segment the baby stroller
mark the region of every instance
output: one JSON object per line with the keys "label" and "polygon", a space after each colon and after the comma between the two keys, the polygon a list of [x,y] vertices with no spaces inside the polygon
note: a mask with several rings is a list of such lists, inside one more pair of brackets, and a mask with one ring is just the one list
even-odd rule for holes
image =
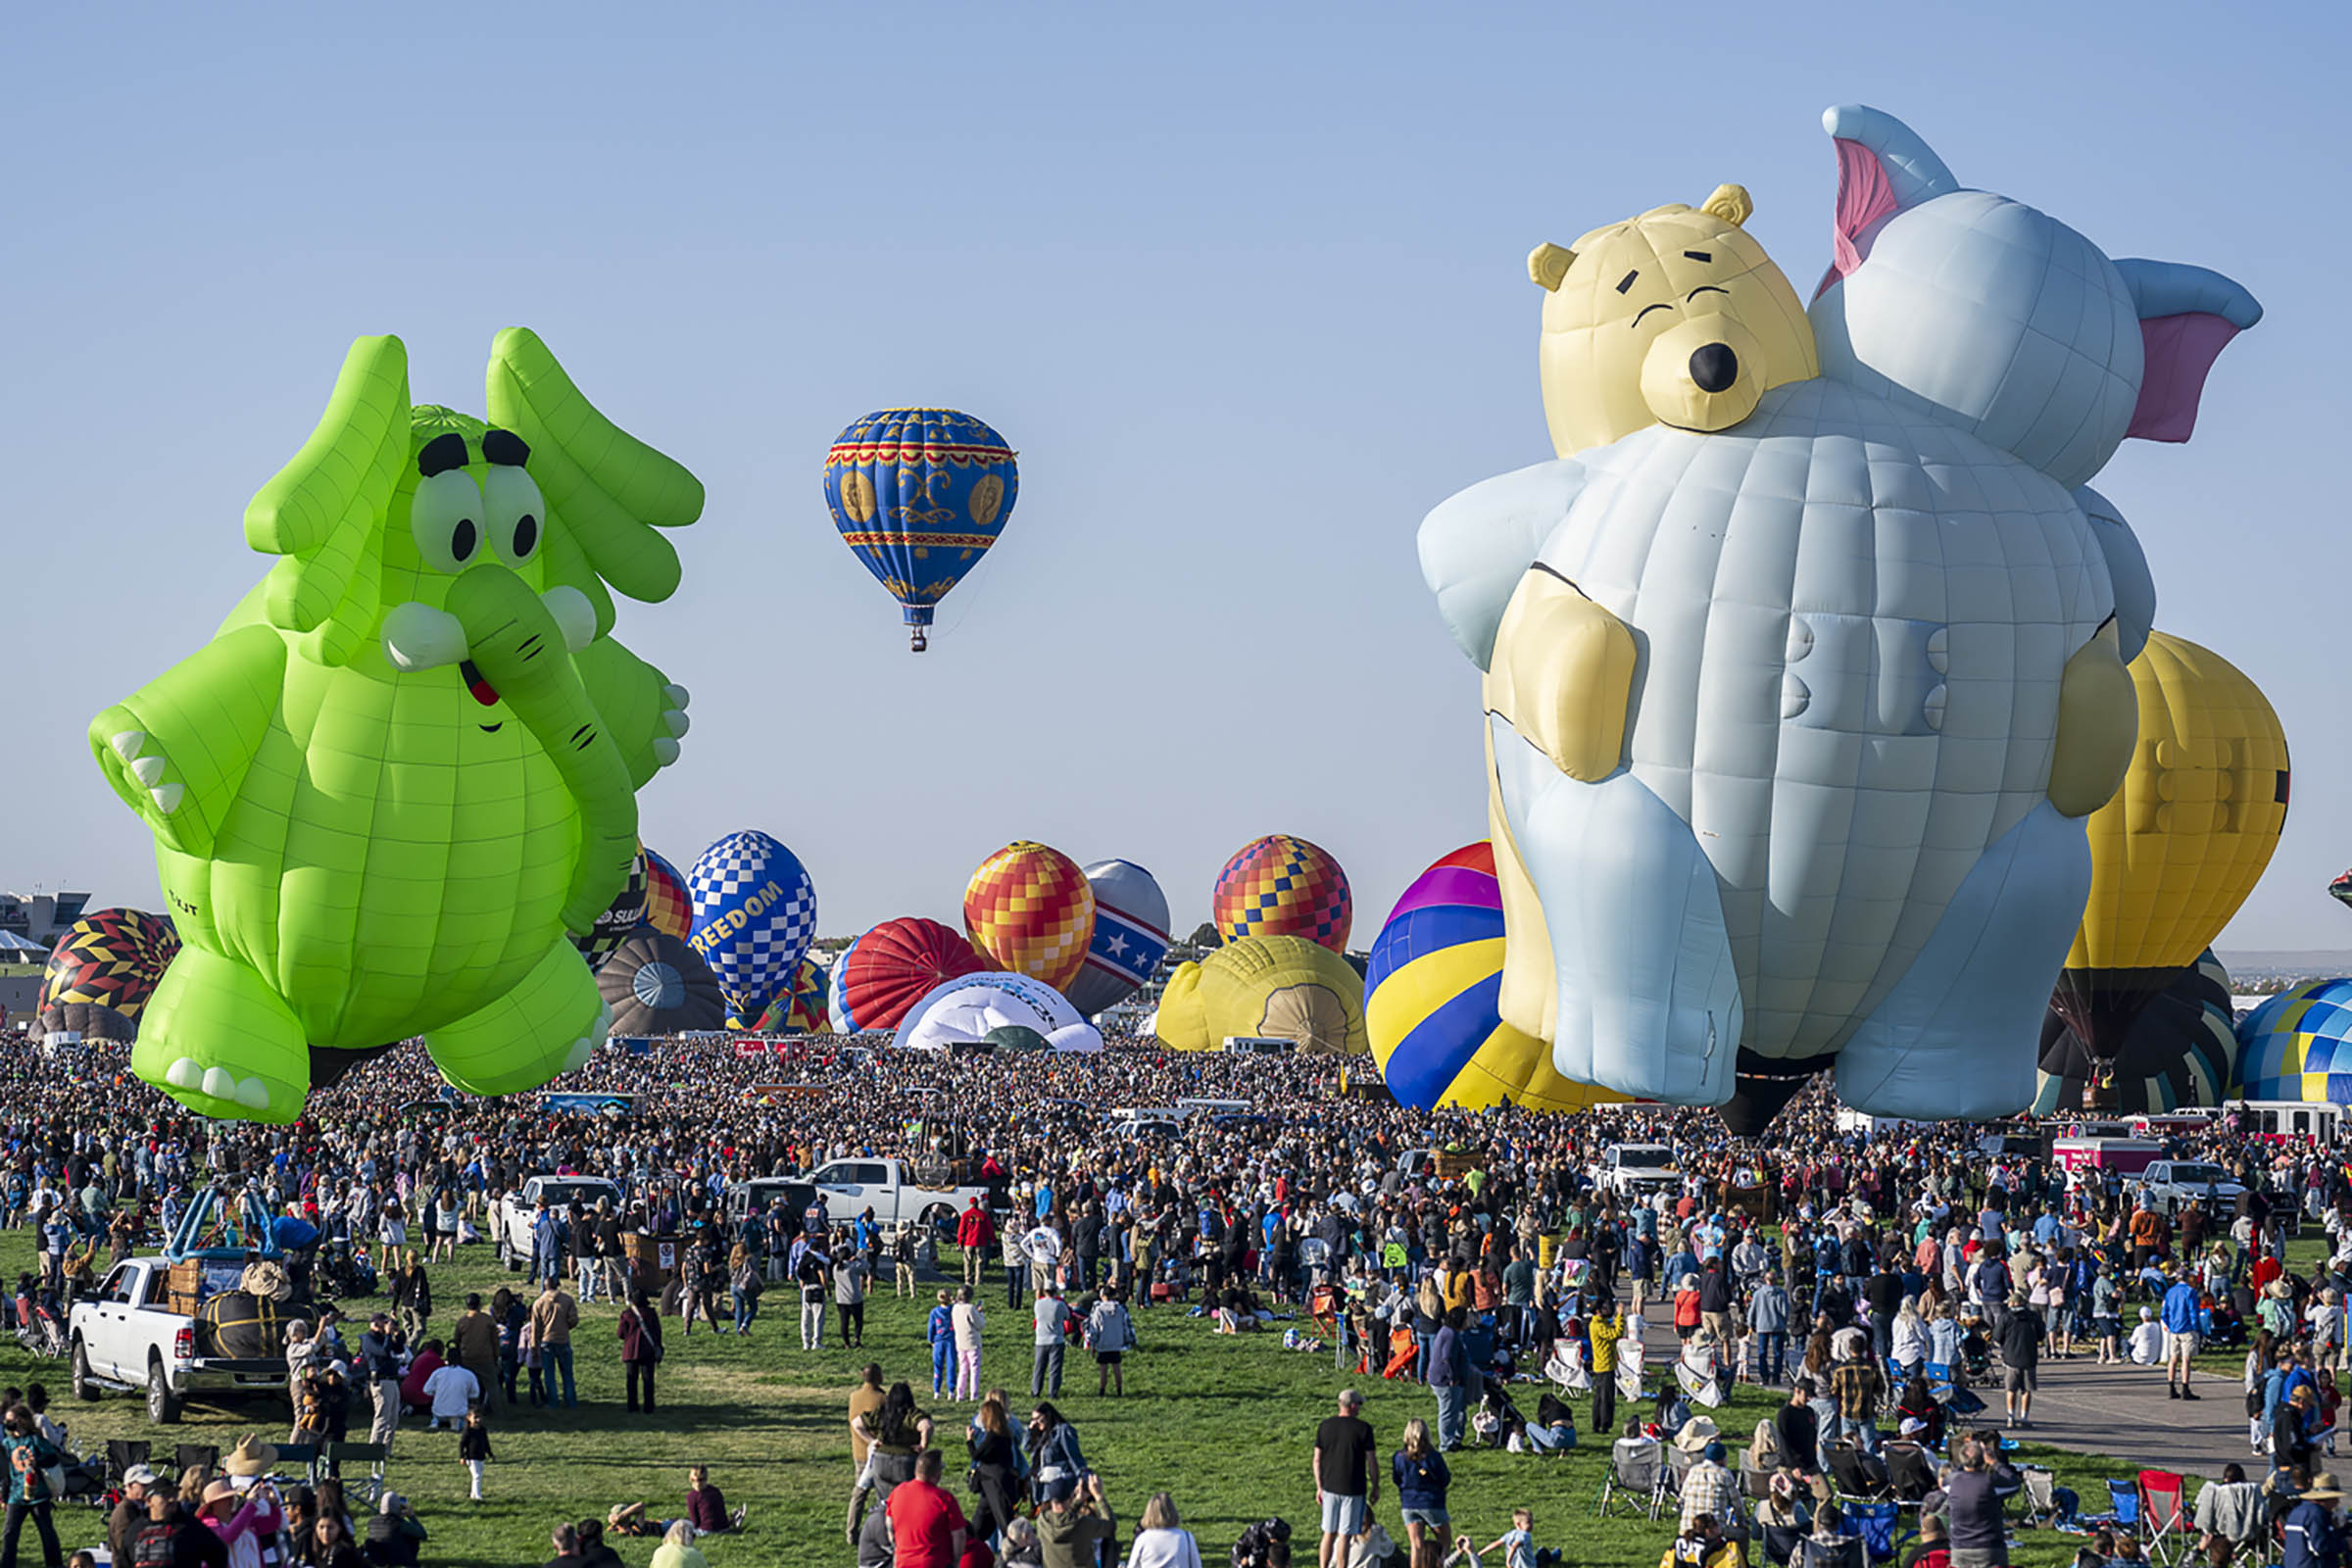
{"label": "baby stroller", "polygon": [[1505,1447],[1513,1435],[1523,1435],[1526,1423],[1510,1397],[1503,1383],[1492,1376],[1485,1379],[1483,1395],[1470,1419],[1472,1433],[1483,1446]]}

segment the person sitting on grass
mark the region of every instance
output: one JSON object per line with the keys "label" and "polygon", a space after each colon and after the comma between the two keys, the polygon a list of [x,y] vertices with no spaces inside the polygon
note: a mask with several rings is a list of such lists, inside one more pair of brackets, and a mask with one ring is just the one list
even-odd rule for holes
{"label": "person sitting on grass", "polygon": [[709,1482],[707,1466],[697,1465],[689,1469],[686,1516],[693,1526],[697,1536],[733,1533],[741,1530],[748,1513],[748,1504],[730,1511],[719,1489]]}
{"label": "person sitting on grass", "polygon": [[695,1530],[690,1520],[678,1519],[670,1522],[663,1535],[662,1545],[656,1548],[649,1562],[649,1568],[708,1568],[707,1558],[695,1544]]}
{"label": "person sitting on grass", "polygon": [[1744,1568],[1744,1552],[1740,1544],[1726,1537],[1715,1514],[1702,1510],[1690,1516],[1682,1531],[1661,1556],[1660,1568]]}
{"label": "person sitting on grass", "polygon": [[1512,1528],[1482,1548],[1475,1547],[1468,1533],[1457,1537],[1452,1550],[1445,1560],[1447,1567],[1456,1562],[1465,1562],[1469,1568],[1481,1568],[1482,1553],[1503,1552],[1502,1568],[1544,1568],[1558,1561],[1558,1553],[1547,1550],[1540,1555],[1533,1544],[1531,1509],[1521,1505],[1512,1511]]}

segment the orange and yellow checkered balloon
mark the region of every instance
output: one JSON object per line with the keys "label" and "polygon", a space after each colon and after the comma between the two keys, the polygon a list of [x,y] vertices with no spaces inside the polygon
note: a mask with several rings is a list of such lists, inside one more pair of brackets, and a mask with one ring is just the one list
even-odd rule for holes
{"label": "orange and yellow checkered balloon", "polygon": [[1094,894],[1082,870],[1071,858],[1042,844],[1020,840],[990,856],[972,875],[964,897],[964,915],[968,939],[996,967],[1029,976],[1058,990],[1066,988],[1082,969],[1092,938],[1095,915]]}
{"label": "orange and yellow checkered balloon", "polygon": [[1227,942],[1252,936],[1294,935],[1305,938],[1336,953],[1345,953],[1352,916],[1351,891],[1337,859],[1309,841],[1279,833],[1255,840],[1232,857],[1221,871],[1212,893],[1212,919]]}

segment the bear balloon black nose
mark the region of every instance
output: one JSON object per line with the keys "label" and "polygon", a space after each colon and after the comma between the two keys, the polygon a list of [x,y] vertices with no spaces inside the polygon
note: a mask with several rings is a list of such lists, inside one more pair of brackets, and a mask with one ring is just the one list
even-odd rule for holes
{"label": "bear balloon black nose", "polygon": [[1710,394],[1720,393],[1731,387],[1738,378],[1739,365],[1734,351],[1726,344],[1718,342],[1702,345],[1691,353],[1689,364],[1690,376],[1701,391]]}

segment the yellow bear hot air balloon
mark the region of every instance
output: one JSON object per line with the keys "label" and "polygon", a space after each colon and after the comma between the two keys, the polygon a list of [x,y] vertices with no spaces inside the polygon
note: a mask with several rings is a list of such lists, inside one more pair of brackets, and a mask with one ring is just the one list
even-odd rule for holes
{"label": "yellow bear hot air balloon", "polygon": [[2052,1004],[2098,1059],[2113,1060],[2142,1008],[2212,943],[2254,888],[2276,848],[2288,808],[2289,762],[2285,738],[2275,710],[2251,680],[2220,655],[2159,630],[2130,666],[2137,697],[2138,740],[2124,786],[2086,824],[2093,859],[2092,891]]}
{"label": "yellow bear hot air balloon", "polygon": [[1343,956],[1303,937],[1247,937],[1220,947],[1199,963],[1183,963],[1171,974],[1160,1001],[1153,1033],[1163,1045],[1178,1051],[1210,1051],[1232,1036],[1290,1039],[1305,1052],[1358,1054],[1370,1050],[1363,1009],[1363,980]]}

